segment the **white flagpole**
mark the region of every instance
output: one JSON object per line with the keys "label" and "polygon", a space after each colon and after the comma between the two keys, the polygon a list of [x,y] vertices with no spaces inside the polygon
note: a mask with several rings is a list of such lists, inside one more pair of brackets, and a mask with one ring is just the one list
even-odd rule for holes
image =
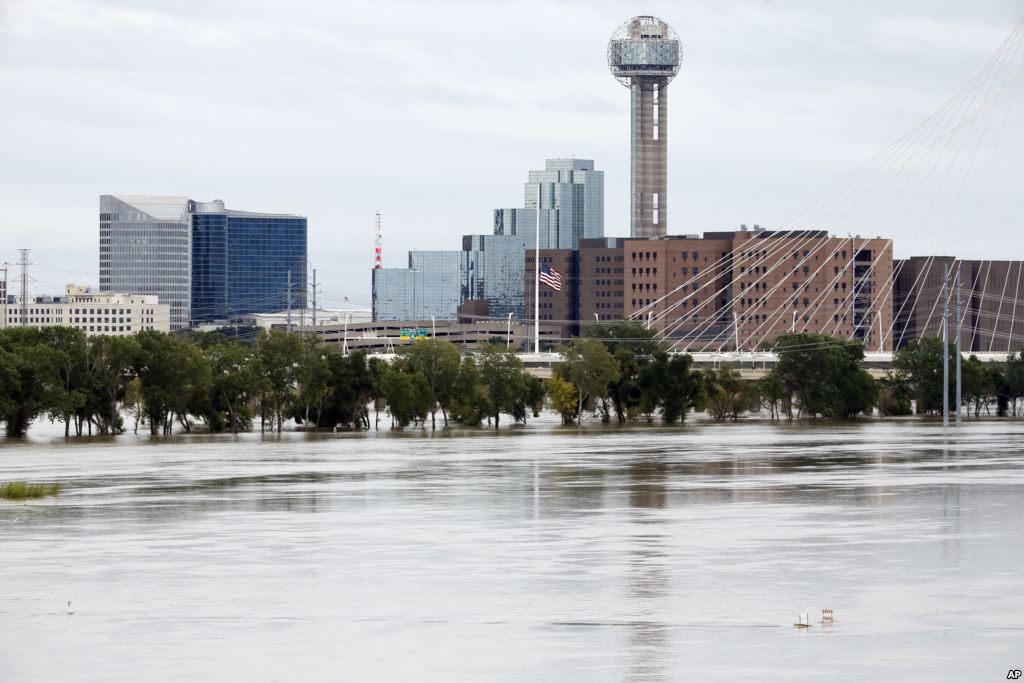
{"label": "white flagpole", "polygon": [[537,201],[537,206],[535,254],[535,284],[534,282],[535,306],[534,347],[535,353],[539,354],[539,299],[540,295],[539,288],[540,259],[539,250],[540,228],[541,198],[541,184],[538,180]]}

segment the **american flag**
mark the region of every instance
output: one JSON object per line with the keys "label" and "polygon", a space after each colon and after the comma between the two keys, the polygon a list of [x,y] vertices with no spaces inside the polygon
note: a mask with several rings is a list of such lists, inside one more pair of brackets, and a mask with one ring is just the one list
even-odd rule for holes
{"label": "american flag", "polygon": [[556,291],[561,291],[562,283],[562,279],[560,273],[546,263],[542,263],[539,278],[541,282],[547,285]]}

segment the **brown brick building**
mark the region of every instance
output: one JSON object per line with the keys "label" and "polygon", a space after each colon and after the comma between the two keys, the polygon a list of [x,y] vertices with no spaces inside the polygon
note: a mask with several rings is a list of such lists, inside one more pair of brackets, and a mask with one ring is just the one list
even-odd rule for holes
{"label": "brown brick building", "polygon": [[[816,332],[864,341],[870,350],[891,350],[891,337],[881,334],[892,321],[892,245],[891,240],[831,237],[824,231],[769,231],[759,229],[654,239],[585,240],[579,250],[544,250],[541,255],[563,274],[563,292],[555,293],[542,285],[541,320],[561,321],[565,337],[579,335],[579,326],[595,318],[602,321],[633,317],[660,331],[682,351],[752,349],[790,330]],[[532,314],[533,258],[527,253],[527,314]]]}

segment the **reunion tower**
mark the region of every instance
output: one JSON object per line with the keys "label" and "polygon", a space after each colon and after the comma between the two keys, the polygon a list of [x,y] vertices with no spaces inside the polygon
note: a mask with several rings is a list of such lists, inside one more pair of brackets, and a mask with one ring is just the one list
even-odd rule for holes
{"label": "reunion tower", "polygon": [[667,232],[667,85],[679,71],[681,52],[678,36],[668,24],[654,16],[637,16],[623,24],[613,33],[607,48],[608,65],[614,77],[631,91],[631,236],[637,238],[663,237]]}

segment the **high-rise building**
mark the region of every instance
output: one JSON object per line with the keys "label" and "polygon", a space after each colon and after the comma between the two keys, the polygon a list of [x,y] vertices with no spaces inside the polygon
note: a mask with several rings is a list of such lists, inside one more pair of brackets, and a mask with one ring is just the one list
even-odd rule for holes
{"label": "high-rise building", "polygon": [[241,316],[304,306],[306,289],[307,240],[307,218],[294,215],[258,213],[226,209],[223,200],[208,202],[189,201],[191,225],[191,306],[190,317],[192,324],[229,322]]}
{"label": "high-rise building", "polygon": [[[485,310],[487,316],[506,318],[510,312],[516,318],[529,317],[525,308],[525,252],[534,247],[537,240],[537,203],[540,196],[540,249],[558,248],[575,249],[581,240],[602,237],[604,232],[603,206],[604,202],[603,171],[594,170],[594,161],[585,159],[547,159],[543,171],[530,171],[524,187],[525,208],[495,209],[492,235],[464,235],[461,251],[443,252],[410,252],[410,268],[373,270],[374,321],[430,318],[455,319],[458,315],[458,307],[469,302],[478,302],[473,310]],[[415,305],[401,290],[415,282],[419,285],[429,282],[439,294],[428,301],[418,295]],[[450,258],[441,254],[450,254],[458,260],[460,284],[457,290],[458,301],[451,302],[450,280],[453,266]],[[430,259],[414,258],[414,254],[433,254]],[[407,317],[414,309],[420,313],[414,317]],[[406,272],[415,267],[417,274]]]}
{"label": "high-rise building", "polygon": [[189,199],[182,196],[126,196],[100,195],[99,286],[101,292],[123,292],[135,294],[156,294],[161,302],[169,305],[171,331],[188,327],[191,290]]}
{"label": "high-rise building", "polygon": [[[288,306],[301,307],[306,297],[307,220],[300,216],[226,210],[223,201],[197,202],[184,196],[154,196],[100,195],[100,291],[158,295],[160,302],[170,305],[170,330],[186,329],[193,323],[228,321],[237,316],[279,310]],[[289,297],[289,270],[292,284]]]}
{"label": "high-rise building", "polygon": [[681,51],[677,34],[663,21],[653,16],[637,16],[620,26],[613,34],[607,49],[608,65],[614,77],[631,91],[631,238],[647,238],[667,235],[668,211],[667,190],[668,84],[679,71]]}

